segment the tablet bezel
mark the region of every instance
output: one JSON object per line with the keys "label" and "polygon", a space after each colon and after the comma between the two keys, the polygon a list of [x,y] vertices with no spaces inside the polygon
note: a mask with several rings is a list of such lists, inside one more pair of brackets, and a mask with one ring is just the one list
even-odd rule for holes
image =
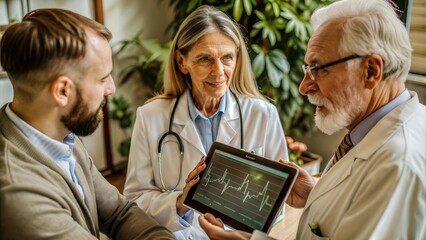
{"label": "tablet bezel", "polygon": [[217,149],[244,159],[250,161],[258,163],[283,172],[287,173],[288,177],[283,186],[262,229],[256,229],[268,233],[280,211],[294,183],[298,173],[298,169],[293,167],[287,166],[282,164],[248,152],[218,142],[214,142],[211,147],[205,161],[207,168],[199,174],[200,181],[190,189],[188,194],[184,202],[184,205],[202,214],[207,213],[211,213],[216,217],[220,218],[225,224],[235,229],[242,230],[248,232],[253,232],[254,228],[236,220],[200,202],[193,199],[194,195],[202,180],[215,150]]}

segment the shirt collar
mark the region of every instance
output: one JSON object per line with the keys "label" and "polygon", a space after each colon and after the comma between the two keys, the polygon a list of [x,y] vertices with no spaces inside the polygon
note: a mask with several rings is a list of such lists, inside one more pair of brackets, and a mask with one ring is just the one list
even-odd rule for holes
{"label": "shirt collar", "polygon": [[64,142],[60,142],[49,137],[36,129],[17,116],[12,110],[9,104],[6,107],[6,114],[11,120],[24,134],[32,143],[36,147],[53,161],[58,161],[64,158],[67,158],[71,156],[73,148],[75,142],[75,138],[74,134],[70,133],[64,138]]}
{"label": "shirt collar", "polygon": [[358,124],[350,133],[350,137],[352,142],[354,146],[362,140],[365,136],[374,126],[379,120],[395,108],[400,105],[408,101],[411,97],[409,92],[406,88],[400,95],[373,113]]}
{"label": "shirt collar", "polygon": [[[187,97],[188,105],[188,109],[190,116],[193,121],[200,116],[200,117],[205,118],[207,118],[205,116],[201,114],[197,108],[195,106],[194,102],[192,98],[192,95],[189,89],[187,89],[188,92]],[[218,113],[222,113],[226,112],[227,108],[227,104],[228,92],[227,90],[224,95],[221,99],[219,107],[216,113],[209,117],[210,118],[214,118]]]}

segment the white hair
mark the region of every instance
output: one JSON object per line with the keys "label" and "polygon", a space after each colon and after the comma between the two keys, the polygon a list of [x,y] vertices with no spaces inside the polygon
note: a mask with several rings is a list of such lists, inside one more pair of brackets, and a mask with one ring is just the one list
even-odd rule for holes
{"label": "white hair", "polygon": [[385,0],[341,0],[323,8],[319,9],[312,14],[311,21],[316,29],[326,22],[339,19],[343,22],[342,29],[342,36],[339,46],[339,53],[342,55],[356,54],[361,56],[373,54],[379,55],[382,59],[384,63],[383,72],[383,80],[393,79],[405,81],[409,71],[411,63],[411,56],[412,48],[410,44],[408,32],[399,18],[391,3]]}

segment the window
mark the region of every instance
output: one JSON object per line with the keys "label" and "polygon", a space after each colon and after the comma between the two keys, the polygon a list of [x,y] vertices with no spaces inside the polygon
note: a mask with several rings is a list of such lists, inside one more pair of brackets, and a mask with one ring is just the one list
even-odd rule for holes
{"label": "window", "polygon": [[426,75],[426,0],[412,0],[411,16],[410,21],[410,29],[409,27],[411,43],[413,48],[412,60],[411,71],[413,73],[419,74]]}

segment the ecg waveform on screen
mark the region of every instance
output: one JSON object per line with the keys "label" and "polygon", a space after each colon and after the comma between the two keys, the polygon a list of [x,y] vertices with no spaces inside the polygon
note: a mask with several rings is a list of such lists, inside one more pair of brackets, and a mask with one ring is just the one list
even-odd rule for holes
{"label": "ecg waveform on screen", "polygon": [[212,178],[211,173],[212,166],[207,170],[206,175],[205,179],[204,177],[204,182],[203,186],[207,187],[209,183],[218,183],[222,185],[223,185],[223,187],[221,191],[221,196],[226,190],[231,189],[241,192],[245,195],[243,199],[243,203],[248,199],[255,198],[260,199],[258,198],[262,197],[261,202],[259,206],[259,212],[262,210],[265,205],[271,207],[272,207],[272,205],[268,203],[269,197],[270,196],[266,194],[268,190],[269,182],[268,180],[264,187],[262,191],[258,192],[259,193],[251,194],[249,190],[248,192],[248,187],[250,182],[249,178],[249,174],[247,174],[243,182],[238,186],[234,186],[230,185],[231,178],[226,179],[228,173],[228,169],[226,168],[223,174],[220,178]]}

